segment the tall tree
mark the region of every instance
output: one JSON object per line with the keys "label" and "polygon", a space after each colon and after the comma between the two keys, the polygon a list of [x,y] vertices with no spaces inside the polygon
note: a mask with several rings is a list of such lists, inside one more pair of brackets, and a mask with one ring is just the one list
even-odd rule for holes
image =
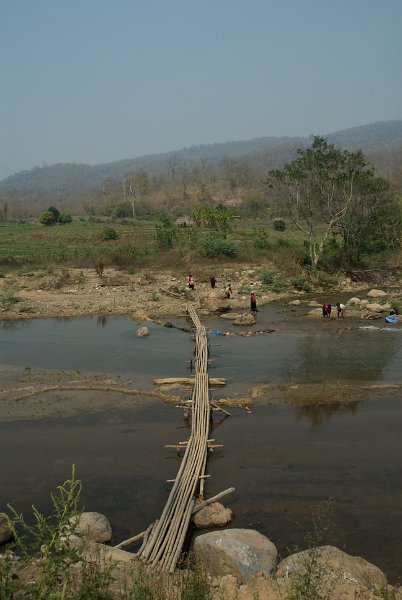
{"label": "tall tree", "polygon": [[284,201],[289,215],[294,224],[307,236],[309,255],[312,266],[316,268],[330,235],[344,218],[359,193],[355,184],[358,176],[364,173],[373,174],[361,151],[351,152],[337,148],[322,137],[316,136],[309,148],[298,150],[298,158],[290,163],[280,170],[274,170],[269,172],[270,181],[276,182],[284,194]]}

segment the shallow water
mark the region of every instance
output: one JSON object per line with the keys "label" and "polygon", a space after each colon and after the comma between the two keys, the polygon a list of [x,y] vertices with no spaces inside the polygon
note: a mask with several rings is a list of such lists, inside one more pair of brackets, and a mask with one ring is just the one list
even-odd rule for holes
{"label": "shallow water", "polygon": [[[310,407],[257,406],[249,414],[231,408],[232,416],[223,420],[216,416],[212,436],[225,447],[209,460],[207,495],[213,495],[233,484],[237,492],[223,501],[236,512],[232,527],[253,527],[269,536],[283,555],[294,545],[303,546],[305,533],[311,526],[311,512],[324,500],[333,497],[333,527],[328,542],[379,565],[394,582],[399,581],[402,532],[402,398],[372,396],[369,400],[342,405]],[[113,411],[71,418],[0,424],[0,511],[8,500],[18,509],[28,514],[32,502],[45,512],[49,510],[49,492],[69,476],[73,462],[84,485],[83,501],[87,510],[96,510],[110,516],[116,541],[142,531],[160,514],[170,487],[164,482],[175,477],[179,462],[173,450],[164,449],[164,445],[187,439],[188,431],[178,410],[162,404],[131,412]],[[347,330],[346,322],[308,322],[300,318],[300,312],[288,313],[276,306],[260,313],[254,330],[272,328],[272,333],[248,337],[210,335],[212,364],[211,375],[229,378],[228,393],[259,383],[290,381],[310,383],[343,379],[358,382],[401,382],[402,336],[395,331],[359,329],[357,323]],[[0,329],[0,365],[14,367],[122,374],[151,387],[154,376],[187,376],[193,345],[190,333],[150,324],[151,336],[137,339],[133,320],[123,317],[108,317],[106,321],[95,318],[6,323]],[[211,320],[206,323],[210,330],[238,331],[227,322]]]}

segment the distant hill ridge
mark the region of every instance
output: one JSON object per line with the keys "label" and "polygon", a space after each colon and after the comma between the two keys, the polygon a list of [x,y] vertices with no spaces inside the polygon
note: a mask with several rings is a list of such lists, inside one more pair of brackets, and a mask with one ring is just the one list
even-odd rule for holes
{"label": "distant hill ridge", "polygon": [[[235,141],[187,147],[179,150],[165,153],[149,155],[97,165],[70,163],[60,163],[49,166],[38,167],[17,173],[0,181],[0,195],[11,198],[28,198],[33,201],[46,197],[63,194],[64,198],[78,198],[106,181],[116,181],[121,179],[128,173],[144,170],[152,177],[166,175],[169,171],[169,162],[174,161],[177,170],[207,167],[212,168],[219,166],[222,160],[244,159],[257,166],[269,168],[279,167],[295,158],[297,148],[308,146],[311,141],[311,137],[263,137],[245,141]],[[337,146],[351,150],[362,149],[368,156],[386,154],[390,156],[394,150],[402,146],[402,120],[392,120],[347,129],[324,135],[329,141]]]}

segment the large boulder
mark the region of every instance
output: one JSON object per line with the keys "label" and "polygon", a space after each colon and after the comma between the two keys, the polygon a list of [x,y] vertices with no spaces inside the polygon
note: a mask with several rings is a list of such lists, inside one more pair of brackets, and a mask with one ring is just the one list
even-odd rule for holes
{"label": "large boulder", "polygon": [[230,523],[232,518],[232,513],[231,509],[227,508],[217,501],[206,506],[194,514],[193,521],[197,528],[219,527],[223,527]]}
{"label": "large boulder", "polygon": [[357,297],[353,297],[349,299],[346,304],[349,305],[359,305],[361,304],[361,300]]}
{"label": "large boulder", "polygon": [[222,312],[226,311],[230,309],[230,299],[227,298],[225,292],[222,290],[212,290],[200,297],[199,300],[200,307],[206,309],[210,312]]}
{"label": "large boulder", "polygon": [[194,543],[194,553],[201,566],[213,577],[220,575],[233,575],[241,584],[249,581],[255,573],[262,572],[267,577],[271,577],[275,571],[278,553],[274,544],[265,536],[255,530],[241,529],[231,529],[224,531],[207,533],[197,537]]}
{"label": "large boulder", "polygon": [[319,573],[324,574],[330,574],[333,581],[348,581],[369,588],[384,588],[387,584],[387,579],[383,573],[379,568],[362,558],[349,555],[335,547],[327,545],[311,550],[306,550],[292,555],[281,561],[278,566],[276,577],[284,577],[293,575],[302,572],[311,565],[311,553],[314,552],[314,564]]}
{"label": "large boulder", "polygon": [[373,298],[377,298],[382,297],[388,295],[383,290],[375,289],[371,289],[367,294],[368,297]]}
{"label": "large boulder", "polygon": [[13,533],[9,518],[8,517],[5,513],[0,513],[0,544],[4,544],[11,540],[13,536]]}
{"label": "large boulder", "polygon": [[250,313],[245,313],[234,319],[233,324],[239,326],[250,325],[254,325],[256,322],[255,317]]}
{"label": "large boulder", "polygon": [[376,303],[369,303],[365,305],[365,309],[373,313],[379,313],[383,312],[384,308],[384,306],[380,304]]}
{"label": "large boulder", "polygon": [[112,537],[112,529],[109,520],[102,514],[95,512],[83,512],[77,517],[72,517],[70,520],[74,528],[74,532],[78,535],[86,537],[89,540],[102,543],[110,541]]}

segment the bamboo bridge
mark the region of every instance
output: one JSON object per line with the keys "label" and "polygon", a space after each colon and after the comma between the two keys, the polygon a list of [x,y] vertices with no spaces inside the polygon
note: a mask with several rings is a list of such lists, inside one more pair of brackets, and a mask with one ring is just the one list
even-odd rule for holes
{"label": "bamboo bridge", "polygon": [[[195,368],[195,377],[191,403],[191,433],[187,442],[181,442],[181,447],[185,448],[185,452],[165,506],[159,519],[152,524],[147,531],[121,543],[116,547],[121,548],[142,538],[142,545],[137,554],[139,558],[152,567],[157,567],[164,571],[173,572],[183,547],[192,514],[226,494],[232,492],[235,488],[231,488],[206,501],[203,501],[207,459],[209,450],[215,447],[209,437],[211,404],[209,398],[208,359],[208,346],[206,330],[199,319],[193,307],[188,307],[188,313],[192,320],[196,329]],[[202,501],[195,507],[196,495]]]}

